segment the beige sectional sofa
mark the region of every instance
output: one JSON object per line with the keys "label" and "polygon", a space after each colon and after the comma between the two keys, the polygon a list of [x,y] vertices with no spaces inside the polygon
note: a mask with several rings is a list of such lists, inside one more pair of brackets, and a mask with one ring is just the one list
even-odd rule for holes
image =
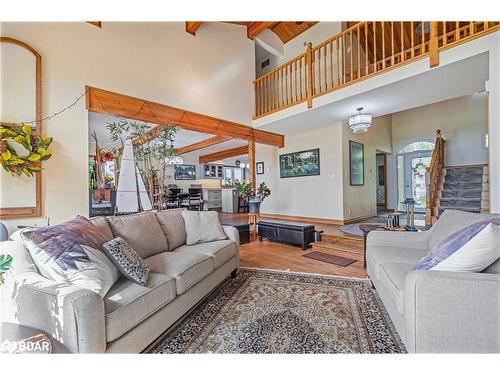
{"label": "beige sectional sofa", "polygon": [[9,241],[1,243],[2,251],[11,254],[14,258],[12,272],[7,276],[5,285],[0,288],[2,300],[1,320],[15,322],[44,330],[62,342],[71,352],[88,353],[112,352],[117,353],[137,353],[144,349],[230,275],[235,276],[239,262],[239,233],[234,227],[222,226],[228,239],[189,246],[185,245],[186,233],[180,209],[104,218],[100,217],[91,219],[110,239],[117,236],[123,237],[148,264],[151,270],[147,285],[143,287],[122,276],[103,298],[89,290],[83,289],[47,279],[39,273],[28,252],[21,242]]}
{"label": "beige sectional sofa", "polygon": [[421,232],[396,232],[372,231],[367,236],[367,268],[368,274],[408,351],[412,353],[463,352],[500,352],[500,258],[481,273],[412,270],[426,253],[455,232],[472,224],[499,215],[485,215],[447,209],[429,231]]}

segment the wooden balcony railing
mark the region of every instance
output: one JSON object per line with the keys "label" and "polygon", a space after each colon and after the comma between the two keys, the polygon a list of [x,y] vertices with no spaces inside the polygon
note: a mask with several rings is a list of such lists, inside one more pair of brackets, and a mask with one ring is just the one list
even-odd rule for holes
{"label": "wooden balcony railing", "polygon": [[445,142],[441,135],[441,131],[439,128],[436,132],[436,140],[430,164],[427,170],[426,182],[427,196],[426,212],[425,221],[426,225],[433,225],[438,218],[439,214],[439,208],[440,194],[442,189],[443,183],[444,156],[445,152]]}
{"label": "wooden balcony railing", "polygon": [[255,119],[306,101],[311,109],[313,98],[320,96],[401,65],[429,56],[431,67],[439,65],[439,51],[494,31],[500,30],[500,21],[462,22],[454,22],[395,21],[383,22],[360,22],[314,47],[309,43],[305,52],[254,81]]}

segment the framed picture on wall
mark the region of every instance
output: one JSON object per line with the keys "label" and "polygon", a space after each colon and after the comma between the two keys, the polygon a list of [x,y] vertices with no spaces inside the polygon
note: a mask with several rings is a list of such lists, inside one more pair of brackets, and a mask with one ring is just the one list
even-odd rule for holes
{"label": "framed picture on wall", "polygon": [[256,172],[259,176],[260,175],[264,174],[264,162],[259,162],[257,163],[256,164]]}
{"label": "framed picture on wall", "polygon": [[319,149],[315,149],[280,155],[280,178],[320,175],[320,160]]}
{"label": "framed picture on wall", "polygon": [[174,179],[177,180],[195,180],[196,178],[196,169],[195,165],[177,165],[175,166]]}
{"label": "framed picture on wall", "polygon": [[350,177],[350,186],[364,186],[364,145],[360,143],[353,141],[349,141],[349,155]]}

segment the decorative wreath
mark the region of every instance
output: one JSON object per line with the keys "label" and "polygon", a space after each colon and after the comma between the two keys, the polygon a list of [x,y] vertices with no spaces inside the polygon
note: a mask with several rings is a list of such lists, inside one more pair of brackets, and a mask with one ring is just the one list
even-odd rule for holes
{"label": "decorative wreath", "polygon": [[42,170],[41,166],[41,162],[50,158],[51,154],[48,149],[52,141],[52,137],[46,137],[34,134],[31,127],[27,124],[21,125],[0,125],[0,159],[2,167],[12,176],[25,176],[30,177]]}

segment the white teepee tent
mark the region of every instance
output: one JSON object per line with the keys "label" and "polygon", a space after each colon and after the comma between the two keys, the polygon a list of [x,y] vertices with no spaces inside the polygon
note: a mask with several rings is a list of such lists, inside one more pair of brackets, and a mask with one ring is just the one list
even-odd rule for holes
{"label": "white teepee tent", "polygon": [[133,153],[133,148],[132,139],[125,140],[122,156],[119,179],[116,200],[116,213],[129,213],[141,211],[147,211],[152,209],[151,202],[147,194],[144,183],[135,161]]}

